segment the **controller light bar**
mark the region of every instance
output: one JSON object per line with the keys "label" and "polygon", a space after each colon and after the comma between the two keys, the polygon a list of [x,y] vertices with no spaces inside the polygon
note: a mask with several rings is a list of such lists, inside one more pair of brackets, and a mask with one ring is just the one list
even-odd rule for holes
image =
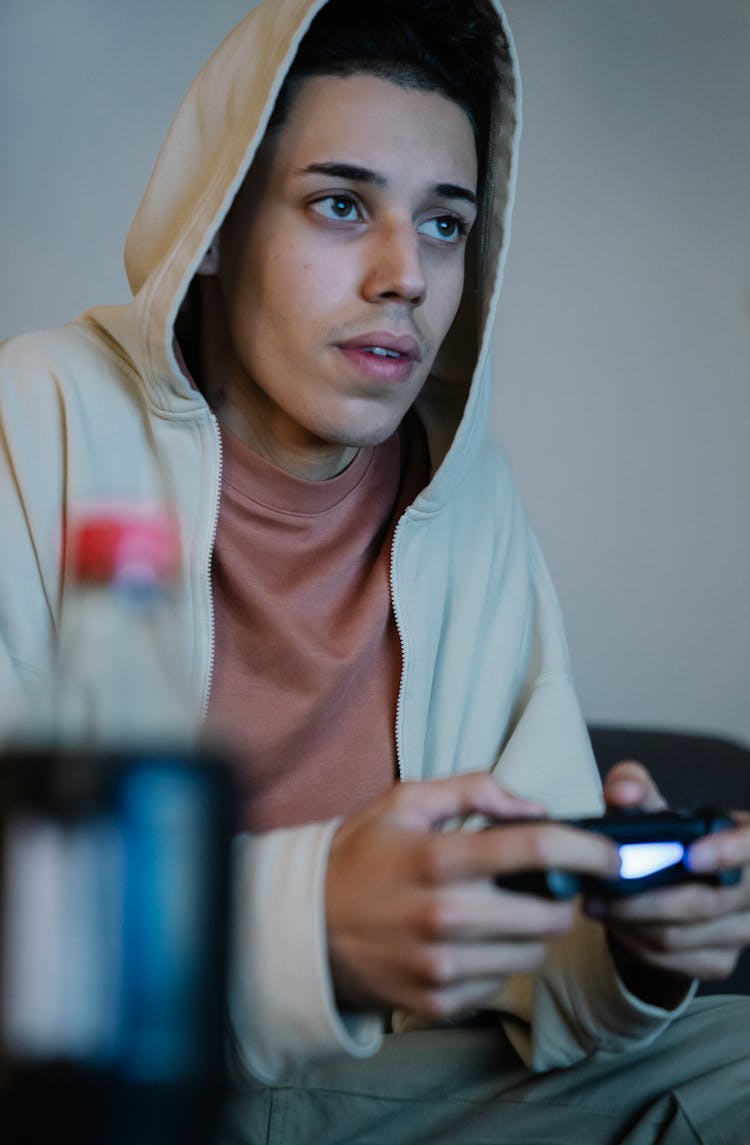
{"label": "controller light bar", "polygon": [[619,852],[621,863],[620,877],[626,879],[640,878],[675,865],[681,861],[685,854],[685,847],[680,842],[656,842],[654,843],[633,843],[620,845]]}

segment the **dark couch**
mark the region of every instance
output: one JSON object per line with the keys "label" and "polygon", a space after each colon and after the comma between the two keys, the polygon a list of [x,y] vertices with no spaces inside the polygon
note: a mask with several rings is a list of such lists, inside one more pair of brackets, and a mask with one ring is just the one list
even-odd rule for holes
{"label": "dark couch", "polygon": [[[624,759],[638,760],[649,768],[670,805],[675,808],[694,808],[702,804],[710,804],[728,810],[735,808],[750,809],[750,750],[735,742],[715,736],[656,730],[596,725],[589,728],[592,744],[600,772],[604,775],[614,763]],[[745,951],[732,977],[724,981],[703,983],[699,993],[750,993],[750,951]]]}

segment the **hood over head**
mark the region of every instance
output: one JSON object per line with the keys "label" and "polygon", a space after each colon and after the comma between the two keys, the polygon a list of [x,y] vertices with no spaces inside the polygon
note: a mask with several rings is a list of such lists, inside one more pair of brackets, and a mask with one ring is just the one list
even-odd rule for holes
{"label": "hood over head", "polygon": [[[266,0],[251,11],[216,50],[188,90],[164,142],[126,242],[125,263],[134,298],[126,307],[98,310],[93,317],[121,343],[148,387],[153,402],[167,410],[179,410],[200,399],[181,373],[174,351],[174,327],[199,265],[245,177],[265,133],[281,85],[310,24],[326,0]],[[477,0],[477,5],[497,45],[498,99],[488,113],[490,142],[480,194],[485,199],[467,249],[467,271],[461,306],[417,405],[428,432],[434,468],[455,440],[460,423],[462,439],[476,439],[470,428],[486,427],[490,382],[487,369],[479,369],[487,358],[489,334],[500,284],[512,204],[520,113],[520,88],[512,39],[500,6],[492,0]],[[419,0],[385,0],[407,13]],[[455,0],[454,11],[466,11],[462,0]]]}

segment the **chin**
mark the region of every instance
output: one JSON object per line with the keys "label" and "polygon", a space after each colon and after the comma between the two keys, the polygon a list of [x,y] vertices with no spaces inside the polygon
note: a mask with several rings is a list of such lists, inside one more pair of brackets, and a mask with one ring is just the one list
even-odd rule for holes
{"label": "chin", "polygon": [[389,438],[397,429],[403,419],[401,418],[396,421],[385,426],[376,426],[364,428],[352,429],[348,431],[343,430],[339,433],[326,435],[326,439],[329,444],[352,448],[364,448],[373,447],[381,444]]}
{"label": "chin", "polygon": [[396,431],[408,412],[409,407],[396,413],[392,411],[388,416],[351,418],[346,424],[328,425],[320,437],[329,443],[351,448],[360,448],[376,446],[384,442]]}

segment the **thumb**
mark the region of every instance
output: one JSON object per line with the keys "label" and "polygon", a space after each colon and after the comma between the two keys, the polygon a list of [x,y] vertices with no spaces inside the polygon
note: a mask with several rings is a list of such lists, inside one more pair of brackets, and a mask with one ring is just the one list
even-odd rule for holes
{"label": "thumb", "polygon": [[658,811],[666,807],[667,803],[647,769],[641,764],[635,761],[624,761],[615,765],[606,776],[603,789],[605,803],[610,810],[640,809],[648,811]]}

